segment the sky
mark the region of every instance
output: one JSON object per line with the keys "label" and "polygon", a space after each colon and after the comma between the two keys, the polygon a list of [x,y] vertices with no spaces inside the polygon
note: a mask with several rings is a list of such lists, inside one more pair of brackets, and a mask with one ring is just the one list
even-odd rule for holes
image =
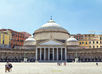
{"label": "sky", "polygon": [[35,30],[36,30],[46,23],[50,20],[50,16],[52,16],[52,20],[53,20],[58,24],[64,28],[71,34],[79,34],[77,33],[84,34],[90,34],[90,33],[94,34],[94,32],[88,32],[91,31],[96,31],[95,34],[102,34],[102,32],[98,32],[98,31],[102,31],[102,0],[0,0],[0,28],[3,29],[1,28],[7,29],[11,29],[19,32],[21,31],[25,31],[31,34],[33,34]]}

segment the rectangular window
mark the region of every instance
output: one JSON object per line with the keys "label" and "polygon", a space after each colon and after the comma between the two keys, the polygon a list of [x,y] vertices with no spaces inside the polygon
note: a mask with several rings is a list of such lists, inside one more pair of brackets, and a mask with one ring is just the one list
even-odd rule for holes
{"label": "rectangular window", "polygon": [[91,46],[88,47],[91,48]]}
{"label": "rectangular window", "polygon": [[87,45],[87,42],[86,43]]}
{"label": "rectangular window", "polygon": [[91,41],[88,43],[91,44]]}
{"label": "rectangular window", "polygon": [[84,36],[87,37],[87,35]]}
{"label": "rectangular window", "polygon": [[81,46],[81,41],[80,44]]}
{"label": "rectangular window", "polygon": [[4,40],[4,36],[3,34],[3,38]]}
{"label": "rectangular window", "polygon": [[84,44],[84,42],[81,43]]}
{"label": "rectangular window", "polygon": [[95,48],[95,46],[92,47]]}
{"label": "rectangular window", "polygon": [[94,45],[94,40],[93,43]]}
{"label": "rectangular window", "polygon": [[102,48],[102,46],[99,47]]}

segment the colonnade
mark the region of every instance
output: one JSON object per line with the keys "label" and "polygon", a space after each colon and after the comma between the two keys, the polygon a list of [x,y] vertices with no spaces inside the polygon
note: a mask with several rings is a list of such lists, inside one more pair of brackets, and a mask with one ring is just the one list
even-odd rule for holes
{"label": "colonnade", "polygon": [[52,61],[50,60],[55,61],[60,61],[58,60],[62,61],[67,59],[67,57],[66,52],[67,52],[65,48],[46,48],[42,47],[44,48],[36,48],[36,60],[41,61]]}
{"label": "colonnade", "polygon": [[[9,61],[14,62],[19,62],[24,61],[24,53],[23,52],[19,53],[15,52],[0,52],[0,61],[5,62]],[[30,52],[26,53],[27,55],[27,61],[29,61],[34,62],[35,60],[35,53],[33,52],[28,53]]]}

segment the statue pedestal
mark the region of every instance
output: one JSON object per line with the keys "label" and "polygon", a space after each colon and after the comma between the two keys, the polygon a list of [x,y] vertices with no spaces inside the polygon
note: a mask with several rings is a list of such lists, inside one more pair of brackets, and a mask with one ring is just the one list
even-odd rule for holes
{"label": "statue pedestal", "polygon": [[27,62],[27,58],[24,58],[24,62]]}
{"label": "statue pedestal", "polygon": [[75,62],[79,62],[78,58],[75,58]]}
{"label": "statue pedestal", "polygon": [[39,63],[37,62],[39,61],[35,60],[36,63]]}

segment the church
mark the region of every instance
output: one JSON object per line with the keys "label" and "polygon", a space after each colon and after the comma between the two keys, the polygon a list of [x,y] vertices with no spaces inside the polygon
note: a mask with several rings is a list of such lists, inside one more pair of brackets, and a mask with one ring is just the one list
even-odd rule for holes
{"label": "church", "polygon": [[21,47],[15,47],[15,49],[0,49],[0,61],[3,62],[9,60],[7,61],[15,62],[19,62],[24,61],[24,58],[27,58],[27,61],[30,62],[36,62],[34,61],[43,62],[70,62],[75,61],[75,58],[78,58],[78,61],[81,62],[91,62],[102,61],[102,49],[100,48],[87,49],[85,48],[80,47],[78,41],[72,36],[70,36],[70,33],[65,29],[58,24],[54,21],[53,22],[52,17],[47,23],[43,25],[33,33],[33,37],[31,36],[25,40],[23,46]]}

